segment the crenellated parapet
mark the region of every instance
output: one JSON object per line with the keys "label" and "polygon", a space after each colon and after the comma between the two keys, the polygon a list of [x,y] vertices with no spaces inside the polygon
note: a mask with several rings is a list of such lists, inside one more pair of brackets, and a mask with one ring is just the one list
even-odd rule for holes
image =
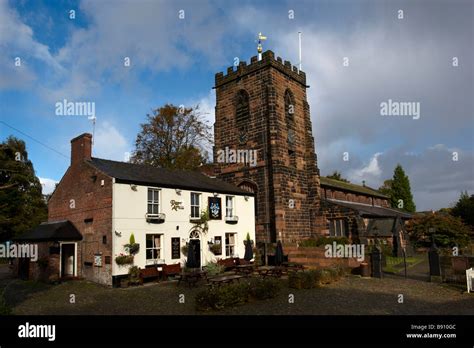
{"label": "crenellated parapet", "polygon": [[228,67],[226,73],[220,72],[215,75],[215,86],[216,88],[235,80],[241,78],[267,66],[271,66],[283,73],[294,80],[300,83],[306,87],[306,75],[303,71],[299,71],[297,66],[293,66],[290,61],[284,61],[279,57],[275,58],[274,51],[268,50],[262,54],[262,60],[258,61],[257,55],[252,57],[248,66],[246,61],[241,61],[237,67],[233,66]]}

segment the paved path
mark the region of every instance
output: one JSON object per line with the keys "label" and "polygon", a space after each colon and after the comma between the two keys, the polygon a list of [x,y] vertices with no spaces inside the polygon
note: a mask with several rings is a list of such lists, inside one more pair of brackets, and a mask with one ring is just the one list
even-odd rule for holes
{"label": "paved path", "polygon": [[[335,283],[320,288],[298,290],[288,288],[286,280],[281,280],[282,289],[277,298],[263,301],[255,301],[238,307],[225,309],[219,312],[196,312],[194,300],[196,295],[203,287],[193,288],[177,287],[175,283],[163,283],[149,286],[124,289],[116,289],[106,288],[86,281],[72,281],[53,286],[47,286],[37,283],[20,281],[12,283],[9,287],[9,297],[14,296],[13,313],[25,315],[58,314],[125,314],[190,315],[194,314],[241,315],[260,315],[264,314],[275,315],[286,314],[293,315],[332,315],[336,314],[349,315],[388,315],[392,314],[415,315],[457,314],[462,315],[474,314],[474,294],[467,294],[460,288],[454,288],[450,285],[434,283],[390,275],[382,279],[366,279],[355,276],[348,276]],[[73,306],[69,301],[70,294],[75,294],[76,302]],[[185,295],[186,303],[180,303],[180,294]],[[289,303],[289,294],[294,295],[294,303]],[[403,295],[403,303],[399,303],[399,295]]]}
{"label": "paved path", "polygon": [[[430,277],[429,276],[429,263],[426,255],[426,259],[423,259],[423,261],[411,267],[407,268],[407,278],[410,279],[422,281],[429,281]],[[392,276],[398,278],[400,277],[405,278],[405,271],[403,267],[397,274],[388,274],[386,273],[387,276]]]}

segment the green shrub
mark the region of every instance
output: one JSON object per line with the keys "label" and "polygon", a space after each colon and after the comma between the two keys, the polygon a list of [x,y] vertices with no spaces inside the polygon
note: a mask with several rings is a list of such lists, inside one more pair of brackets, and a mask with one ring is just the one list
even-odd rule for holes
{"label": "green shrub", "polygon": [[218,295],[216,291],[212,291],[208,289],[199,292],[196,294],[195,301],[196,310],[201,311],[208,311],[214,309],[220,309],[222,308],[217,308],[218,299]]}
{"label": "green shrub", "polygon": [[223,273],[225,269],[226,268],[222,265],[216,262],[209,262],[205,267],[208,276],[216,276]]}
{"label": "green shrub", "polygon": [[333,267],[336,272],[338,277],[340,278],[344,276],[348,273],[346,268],[344,266],[340,265],[337,265]]}
{"label": "green shrub", "polygon": [[319,286],[319,270],[306,270],[301,272],[294,272],[289,274],[289,282],[288,284],[290,288],[303,289],[301,288],[310,289]]}
{"label": "green shrub", "polygon": [[1,294],[0,292],[0,315],[10,315],[12,312],[11,308],[8,305],[5,299],[5,297],[4,290]]}
{"label": "green shrub", "polygon": [[302,289],[303,287],[303,273],[305,272],[290,272],[288,276],[288,286],[291,288],[298,289]]}
{"label": "green shrub", "polygon": [[195,300],[196,309],[200,311],[219,310],[240,305],[249,301],[251,296],[252,297],[259,300],[274,298],[277,296],[280,290],[280,283],[275,279],[254,279],[250,282],[243,282],[235,284],[230,284],[215,288],[211,288],[200,292],[196,295]]}
{"label": "green shrub", "polygon": [[301,289],[309,289],[313,288],[318,287],[323,284],[328,284],[332,282],[336,281],[346,274],[344,267],[338,265],[333,267],[315,270],[307,270],[299,272],[290,273],[288,279],[288,285],[290,288]]}
{"label": "green shrub", "polygon": [[266,279],[257,279],[251,283],[250,287],[251,295],[257,299],[262,300],[266,299],[275,298],[278,294],[281,288],[279,282],[275,279],[268,278]]}
{"label": "green shrub", "polygon": [[322,284],[328,284],[332,282],[333,281],[333,277],[332,274],[329,269],[319,269],[321,270],[317,270],[318,274],[319,282]]}
{"label": "green shrub", "polygon": [[195,301],[196,309],[201,311],[214,310],[218,310],[239,305],[248,302],[250,292],[248,283],[241,283],[237,284],[231,284],[220,286],[222,287],[208,289],[200,292],[196,295]]}

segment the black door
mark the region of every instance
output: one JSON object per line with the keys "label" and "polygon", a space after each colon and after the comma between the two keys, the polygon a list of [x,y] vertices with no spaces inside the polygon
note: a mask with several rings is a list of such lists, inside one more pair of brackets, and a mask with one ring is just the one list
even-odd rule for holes
{"label": "black door", "polygon": [[196,262],[197,268],[200,268],[201,266],[200,247],[200,240],[198,239],[191,239],[189,243],[194,253],[194,255]]}
{"label": "black door", "polygon": [[29,271],[30,259],[28,258],[19,258],[18,261],[18,275],[20,279],[24,280],[28,280],[29,276]]}

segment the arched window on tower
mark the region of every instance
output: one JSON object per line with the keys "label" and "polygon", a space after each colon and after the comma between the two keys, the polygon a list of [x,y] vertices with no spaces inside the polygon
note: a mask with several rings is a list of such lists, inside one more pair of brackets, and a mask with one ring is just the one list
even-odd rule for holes
{"label": "arched window on tower", "polygon": [[237,94],[236,99],[236,124],[237,128],[241,131],[246,131],[248,124],[250,120],[249,105],[249,97],[248,93],[244,90],[240,90]]}
{"label": "arched window on tower", "polygon": [[286,90],[285,95],[285,118],[287,129],[287,138],[288,152],[290,159],[290,164],[295,166],[295,154],[296,136],[295,117],[294,112],[295,114],[295,107],[294,96],[290,90]]}

